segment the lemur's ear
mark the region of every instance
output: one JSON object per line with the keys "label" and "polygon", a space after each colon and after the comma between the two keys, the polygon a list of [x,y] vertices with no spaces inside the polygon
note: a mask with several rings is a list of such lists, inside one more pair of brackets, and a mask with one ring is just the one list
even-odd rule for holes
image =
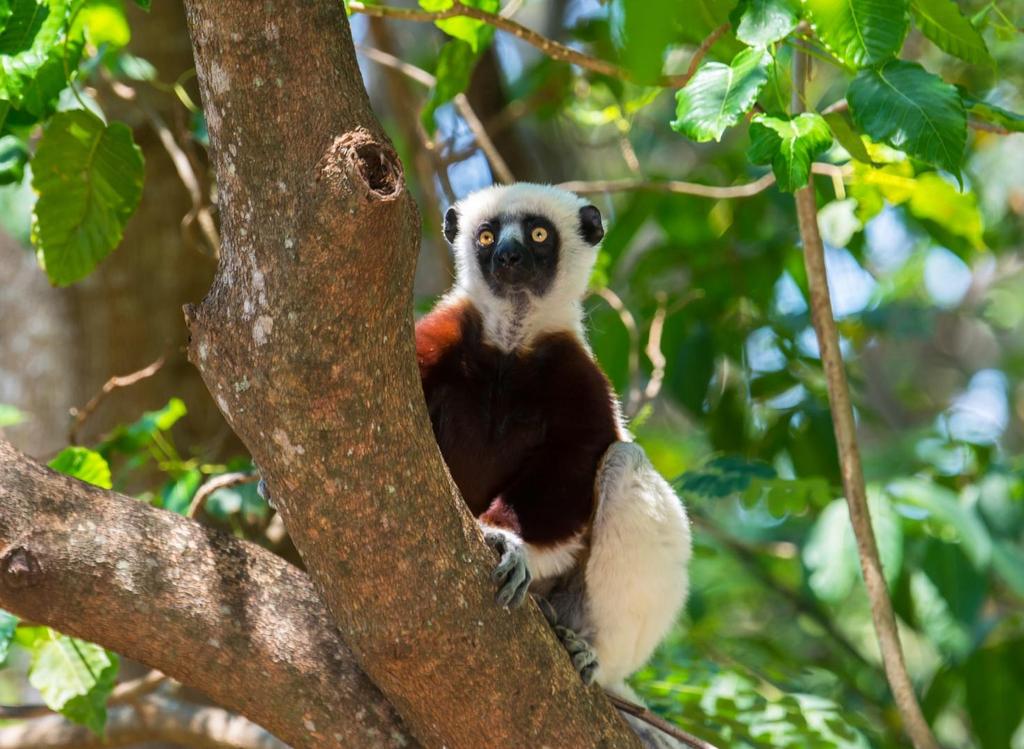
{"label": "lemur's ear", "polygon": [[600,211],[593,205],[586,205],[580,209],[579,213],[580,221],[579,231],[584,240],[592,246],[598,245],[604,236],[604,232]]}
{"label": "lemur's ear", "polygon": [[458,232],[458,212],[454,206],[448,208],[444,216],[443,229],[444,236],[450,244],[454,242]]}

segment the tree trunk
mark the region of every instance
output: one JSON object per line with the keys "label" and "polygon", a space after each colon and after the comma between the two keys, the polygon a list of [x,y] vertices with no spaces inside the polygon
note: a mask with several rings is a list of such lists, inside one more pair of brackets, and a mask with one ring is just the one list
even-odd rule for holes
{"label": "tree trunk", "polygon": [[[418,215],[404,187],[400,164],[371,111],[360,80],[344,9],[332,0],[295,4],[236,0],[188,0],[187,9],[221,197],[223,245],[219,272],[203,305],[189,310],[190,353],[225,416],[259,463],[287,527],[347,644],[417,737],[427,746],[637,746],[635,739],[598,689],[585,689],[535,606],[511,613],[495,606],[489,573],[495,562],[441,462],[423,403],[412,343],[411,285],[419,240]],[[306,746],[335,746],[330,737],[311,734]]]}

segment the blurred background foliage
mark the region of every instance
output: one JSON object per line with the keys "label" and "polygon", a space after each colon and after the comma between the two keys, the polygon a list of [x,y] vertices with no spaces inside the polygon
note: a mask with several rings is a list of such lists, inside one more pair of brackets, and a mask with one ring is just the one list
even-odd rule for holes
{"label": "blurred background foliage", "polygon": [[[794,49],[812,59],[803,106],[824,115],[826,141],[789,140],[823,165],[814,178],[832,299],[851,383],[875,529],[911,673],[928,719],[945,747],[1024,748],[1024,133],[1024,1],[938,0],[886,3],[768,0],[518,0],[468,2],[614,67],[603,72],[552,58],[513,35],[466,16],[426,22],[372,17],[374,3],[353,3],[351,20],[367,91],[401,155],[424,218],[416,304],[426,310],[451,281],[451,260],[436,220],[449,203],[498,179],[567,182],[599,205],[608,229],[586,305],[592,348],[620,395],[638,440],[686,500],[696,530],[691,599],[679,628],[632,684],[658,711],[721,747],[897,747],[907,745],[884,678],[845,503],[793,206],[783,175],[793,162],[763,130],[789,121]],[[254,491],[251,466],[182,358],[180,304],[201,295],[217,256],[216,200],[180,6],[160,0],[149,16],[116,0],[0,0],[0,213],[12,275],[0,288],[0,431],[66,472],[256,540],[295,560],[280,522]],[[0,618],[0,701],[35,699],[97,728],[118,667],[115,655],[73,646],[82,662],[52,657],[69,649],[60,636]],[[715,112],[701,116],[702,85],[731,65],[740,90],[749,77],[736,62],[750,45],[762,75],[742,105],[723,95]],[[67,450],[67,410],[85,403],[108,376],[143,367],[162,353],[169,357],[156,377],[112,391],[101,407],[81,409]],[[922,106],[921,133],[897,106],[865,106],[873,81],[914,77],[905,94]],[[25,269],[31,244],[53,283],[74,287],[36,291]],[[843,8],[876,15],[860,43],[844,34]],[[387,7],[444,13],[452,0],[392,1]],[[680,182],[736,189],[728,198],[691,194]],[[156,231],[165,241],[159,272],[145,248]],[[71,328],[76,360],[40,353],[63,345]],[[126,347],[118,334],[139,317],[139,345]],[[676,98],[693,60],[705,65]],[[52,322],[26,338],[27,318]],[[222,488],[203,493],[209,479],[229,474]],[[110,310],[100,322],[75,310]],[[974,125],[958,136],[956,112]],[[178,197],[153,197],[158,183]],[[961,152],[935,151],[951,141]]]}

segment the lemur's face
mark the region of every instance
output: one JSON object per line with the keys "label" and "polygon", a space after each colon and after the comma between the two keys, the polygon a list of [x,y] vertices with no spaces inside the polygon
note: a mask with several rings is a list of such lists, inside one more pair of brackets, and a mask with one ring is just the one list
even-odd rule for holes
{"label": "lemur's face", "polygon": [[596,248],[604,234],[599,211],[573,194],[553,187],[521,183],[516,185],[493,187],[474,193],[447,211],[444,224],[445,237],[453,244],[458,262],[460,279],[464,286],[473,287],[473,281],[483,281],[489,291],[498,298],[506,298],[518,292],[527,292],[537,298],[560,292],[579,295],[584,291],[596,254]]}

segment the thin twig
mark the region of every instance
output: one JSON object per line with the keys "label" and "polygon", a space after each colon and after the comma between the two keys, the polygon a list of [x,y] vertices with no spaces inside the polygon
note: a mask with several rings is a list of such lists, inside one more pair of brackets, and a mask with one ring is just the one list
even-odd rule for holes
{"label": "thin twig", "polygon": [[644,352],[652,366],[652,373],[643,393],[643,397],[640,407],[654,400],[660,392],[663,383],[666,370],[667,360],[661,348],[661,342],[664,325],[667,315],[667,308],[664,295],[659,295],[658,306],[649,328],[648,339]]}
{"label": "thin twig", "polygon": [[[907,734],[917,749],[938,749],[938,744],[922,713],[905,663],[894,614],[871,521],[856,434],[856,429],[837,331],[829,294],[823,246],[817,222],[817,207],[813,185],[808,185],[796,191],[795,200],[811,299],[811,315],[819,346],[820,356],[826,379],[845,494],[871,609],[874,626],[879,643],[884,669]],[[798,50],[794,54],[794,115],[798,112],[802,93],[804,53]]]}
{"label": "thin twig", "polygon": [[607,303],[617,315],[627,332],[629,340],[628,363],[628,371],[629,391],[627,395],[625,411],[629,415],[635,415],[634,404],[640,400],[640,389],[638,381],[640,375],[639,366],[639,331],[635,318],[620,297],[611,289],[606,286],[596,290],[594,293]]}
{"label": "thin twig", "polygon": [[[473,109],[467,97],[460,93],[454,97],[453,103],[473,135],[477,146],[485,155],[497,180],[508,185],[515,181],[514,175]],[[436,78],[428,72],[406,62],[396,56],[382,50],[357,44],[358,51],[374,62],[395,70],[424,86],[431,87],[436,83]]]}
{"label": "thin twig", "polygon": [[677,726],[657,715],[645,707],[606,691],[609,701],[619,710],[643,721],[672,737],[682,742],[693,749],[718,749],[715,746],[681,729]]}
{"label": "thin twig", "polygon": [[135,384],[156,374],[164,364],[166,359],[166,354],[162,354],[159,358],[147,366],[135,372],[125,375],[111,377],[93,397],[81,408],[72,407],[69,412],[73,420],[68,433],[68,440],[71,445],[78,444],[79,433],[82,427],[95,411],[102,401],[112,392],[117,389],[127,387]]}
{"label": "thin twig", "polygon": [[255,482],[259,480],[259,474],[253,473],[234,472],[217,475],[204,482],[197,490],[186,514],[190,518],[195,518],[204,506],[208,497],[218,490]]}
{"label": "thin twig", "polygon": [[[373,4],[368,5],[356,0],[350,0],[348,7],[351,12],[370,16],[420,22],[434,22],[460,16],[476,19],[514,36],[539,50],[549,58],[576,65],[592,72],[632,82],[644,84],[631,71],[607,61],[586,54],[551,39],[501,14],[492,13],[464,4],[457,0],[449,8],[435,12]],[[687,83],[708,50],[728,28],[728,24],[724,24],[711,32],[698,48],[690,62],[690,67],[686,74],[660,76],[655,83],[662,87],[679,88]]]}
{"label": "thin twig", "polygon": [[[559,187],[577,193],[598,193],[608,192],[647,191],[691,195],[713,199],[734,199],[752,197],[764,191],[775,184],[775,176],[769,171],[754,181],[730,186],[715,186],[677,180],[660,180],[641,178],[627,178],[604,180],[579,180],[560,183]],[[815,161],[812,165],[812,173],[837,178],[845,178],[852,172],[849,168]]]}

